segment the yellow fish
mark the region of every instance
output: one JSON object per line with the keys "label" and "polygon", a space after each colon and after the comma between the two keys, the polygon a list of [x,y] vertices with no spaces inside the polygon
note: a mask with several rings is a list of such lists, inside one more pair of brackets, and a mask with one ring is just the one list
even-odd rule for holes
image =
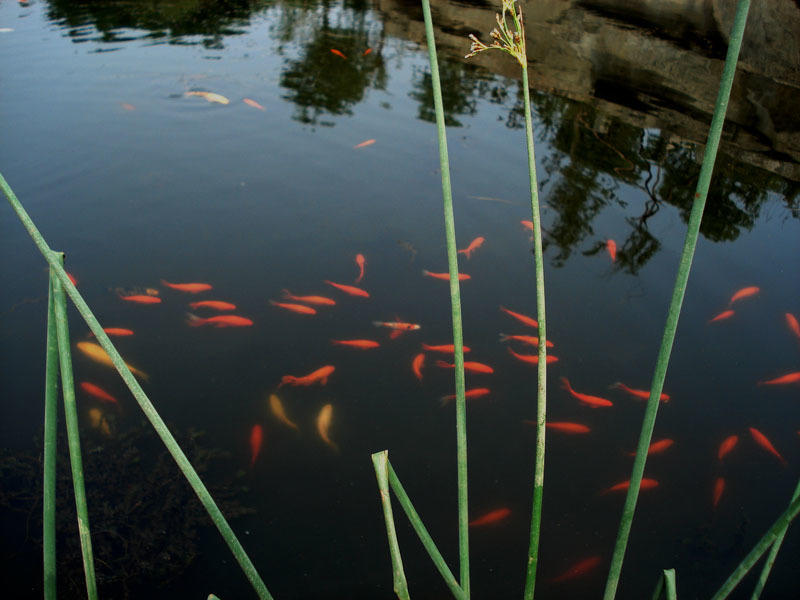
{"label": "yellow fish", "polygon": [[316,421],[317,429],[320,436],[324,441],[336,451],[338,452],[338,448],[336,444],[332,442],[329,436],[329,429],[331,424],[333,408],[331,404],[326,404],[321,409]]}
{"label": "yellow fish", "polygon": [[225,105],[229,104],[229,99],[224,96],[212,92],[200,91],[190,91],[185,93],[188,96],[197,96],[202,97],[209,102],[213,102],[218,103]]}
{"label": "yellow fish", "polygon": [[282,402],[276,394],[271,394],[269,397],[270,409],[273,415],[280,421],[293,429],[298,430],[298,426],[292,421],[288,417],[285,412]]}
{"label": "yellow fish", "polygon": [[[102,347],[96,343],[83,341],[76,344],[77,348],[88,357],[97,362],[107,366],[114,367],[113,363],[110,357]],[[145,381],[149,381],[149,376],[142,371],[132,366],[126,362],[125,364],[132,373]]]}
{"label": "yellow fish", "polygon": [[99,408],[91,408],[88,412],[89,421],[92,428],[95,429],[99,429],[106,437],[110,437],[111,433],[108,421]]}

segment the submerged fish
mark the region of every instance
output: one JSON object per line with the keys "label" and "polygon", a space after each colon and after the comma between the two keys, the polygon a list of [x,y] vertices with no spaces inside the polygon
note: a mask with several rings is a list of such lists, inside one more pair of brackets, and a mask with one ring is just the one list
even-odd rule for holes
{"label": "submerged fish", "polygon": [[796,383],[800,382],[800,371],[796,372],[792,372],[782,376],[772,379],[759,382],[758,381],[758,385],[782,385],[787,384]]}
{"label": "submerged fish", "polygon": [[[674,444],[674,440],[667,438],[651,443],[648,449],[647,455],[650,455],[660,453],[666,450]],[[630,452],[628,456],[635,456],[637,452]]]}
{"label": "submerged fish", "polygon": [[272,414],[280,421],[286,425],[298,431],[298,426],[292,421],[287,416],[282,402],[276,394],[271,394],[269,397],[269,403]]}
{"label": "submerged fish", "polygon": [[355,149],[361,148],[372,145],[372,144],[376,143],[376,139],[369,139],[355,145],[354,148]]}
{"label": "submerged fish", "polygon": [[775,448],[766,436],[756,428],[750,427],[749,430],[753,439],[757,444],[777,458],[785,467],[788,463]]}
{"label": "submerged fish", "polygon": [[331,365],[326,365],[305,376],[300,377],[289,375],[283,376],[278,388],[286,384],[297,386],[309,386],[314,384],[327,385],[328,377],[335,371],[335,367]]}
{"label": "submerged fish", "polygon": [[243,102],[249,106],[260,110],[265,111],[265,108],[260,104],[256,101],[249,98],[243,98]]}
{"label": "submerged fish", "polygon": [[[535,336],[519,335],[511,335],[500,333],[500,342],[503,342],[511,340],[520,342],[531,346],[538,347],[539,342],[539,338]],[[554,344],[550,340],[546,340],[545,344],[547,348],[548,347],[554,347]]]}
{"label": "submerged fish", "polygon": [[[450,279],[449,273],[439,273],[431,272],[427,270],[423,269],[422,272],[423,275],[436,279],[447,281]],[[462,273],[458,273],[458,280],[461,281],[471,279],[470,275]]]}
{"label": "submerged fish", "polygon": [[403,332],[410,331],[419,330],[421,326],[419,324],[397,321],[391,322],[373,321],[373,326],[388,328],[392,330],[390,337],[392,339],[399,337]]}
{"label": "submerged fish", "polygon": [[[612,486],[600,493],[602,495],[614,492],[627,490],[630,486],[630,479]],[[641,478],[640,489],[641,491],[653,489],[659,485],[658,481],[654,479]]]}
{"label": "submerged fish", "polygon": [[[490,393],[490,388],[472,388],[474,389],[465,390],[465,399],[472,399],[484,396]],[[454,394],[443,396],[440,400],[442,405],[446,404],[450,401],[456,399],[456,395]]]}
{"label": "submerged fish", "polygon": [[558,583],[582,576],[586,574],[600,565],[602,561],[601,556],[592,556],[592,557],[582,560],[575,564],[558,576],[550,580],[553,583]]}
{"label": "submerged fish", "polygon": [[192,327],[197,327],[208,324],[217,328],[234,327],[244,327],[253,325],[253,320],[236,315],[223,315],[206,318],[199,317],[187,312],[187,324]]}
{"label": "submerged fish", "polygon": [[533,327],[538,328],[538,322],[534,319],[523,314],[512,311],[506,308],[501,305],[500,310],[511,316],[519,321],[524,324]]}
{"label": "submerged fish", "polygon": [[172,289],[189,293],[198,293],[212,289],[212,285],[205,283],[170,283],[162,279],[161,282],[163,285]]}
{"label": "submerged fish", "polygon": [[729,305],[741,299],[752,296],[760,292],[760,288],[756,286],[750,286],[741,289],[734,293],[729,301]]}
{"label": "submerged fish", "polygon": [[249,440],[251,456],[250,461],[250,465],[252,468],[260,452],[263,440],[263,430],[261,425],[257,424],[252,427]]}
{"label": "submerged fish", "polygon": [[526,230],[533,231],[533,222],[529,220],[521,220],[520,222]]}
{"label": "submerged fish", "polygon": [[607,239],[606,246],[607,252],[611,258],[612,262],[616,262],[617,248],[616,242],[612,239]]}
{"label": "submerged fish", "polygon": [[735,314],[733,310],[725,310],[712,318],[707,322],[711,323],[727,319],[731,317]]}
{"label": "submerged fish", "polygon": [[368,292],[358,287],[341,284],[325,280],[325,284],[326,283],[332,286],[349,295],[354,296],[369,298],[370,296]]}
{"label": "submerged fish", "polygon": [[800,339],[800,323],[795,316],[791,313],[786,312],[785,315],[785,320],[790,330],[794,335]]}
{"label": "submerged fish", "polygon": [[737,444],[739,440],[738,435],[731,435],[724,440],[720,445],[718,451],[718,459],[721,460],[729,453],[732,451]]}
{"label": "submerged fish", "polygon": [[355,261],[360,270],[358,277],[355,279],[355,283],[359,283],[363,279],[364,275],[364,270],[366,262],[364,255],[359,253],[355,256]]}
{"label": "submerged fish", "polygon": [[[114,365],[111,358],[101,346],[95,343],[82,341],[76,344],[76,347],[84,354],[94,361],[107,366],[114,367]],[[134,375],[146,381],[150,378],[147,374],[125,362],[125,364]]]}
{"label": "submerged fish", "polygon": [[148,295],[119,295],[120,298],[125,301],[132,302],[140,304],[154,304],[161,303],[161,299],[159,297]]}
{"label": "submerged fish", "polygon": [[719,477],[715,479],[712,501],[712,508],[716,509],[717,506],[724,492],[726,485],[725,478]]}
{"label": "submerged fish", "polygon": [[419,381],[422,381],[423,376],[422,373],[422,368],[424,364],[425,360],[425,353],[419,353],[413,358],[412,363],[412,370],[415,375]]}
{"label": "submerged fish", "polygon": [[109,404],[118,405],[118,400],[113,396],[95,384],[85,381],[80,383],[80,388],[89,395],[102,401]]}
{"label": "submerged fish", "polygon": [[[422,342],[422,348],[427,351],[444,353],[453,354],[455,351],[455,346],[451,344],[441,345],[429,345]],[[465,353],[470,352],[470,348],[467,346],[463,346],[463,352]]]}
{"label": "submerged fish", "polygon": [[275,306],[300,314],[308,314],[313,315],[318,313],[314,308],[300,304],[288,303],[283,303],[272,300],[270,300],[270,303]]}
{"label": "submerged fish", "polygon": [[283,289],[282,292],[284,298],[288,300],[292,300],[296,302],[302,302],[307,304],[320,305],[327,305],[331,306],[337,303],[333,300],[326,297],[313,295],[301,296],[292,295],[287,289]]}
{"label": "submerged fish", "polygon": [[483,526],[496,523],[506,518],[511,514],[511,510],[507,507],[503,507],[489,512],[469,522],[469,527]]}
{"label": "submerged fish", "polygon": [[347,59],[346,55],[337,49],[333,48],[329,50],[331,53],[344,59]]}
{"label": "submerged fish", "polygon": [[323,441],[336,451],[338,452],[338,446],[329,438],[329,430],[331,425],[333,409],[332,404],[327,404],[323,406],[318,415],[316,421],[317,430]]}
{"label": "submerged fish", "polygon": [[470,259],[473,252],[482,246],[485,241],[485,237],[476,237],[468,246],[468,247],[460,250],[456,253],[463,253],[467,259]]}
{"label": "submerged fish", "polygon": [[215,103],[219,103],[225,105],[229,104],[230,100],[226,97],[216,93],[204,91],[190,91],[185,93],[186,96],[196,96],[201,97],[205,99],[209,102]]}
{"label": "submerged fish", "polygon": [[[464,370],[467,371],[477,373],[491,374],[494,372],[493,368],[483,363],[472,361],[464,361]],[[455,368],[455,364],[446,362],[441,360],[437,360],[436,365],[443,368]]]}
{"label": "submerged fish", "polygon": [[[626,385],[620,382],[616,382],[609,387],[611,387],[620,389],[632,396],[639,399],[648,400],[650,396],[650,391],[648,390],[630,388]],[[665,403],[670,401],[670,396],[664,393],[662,393],[660,397],[660,401]]]}
{"label": "submerged fish", "polygon": [[[589,427],[582,424],[570,422],[547,422],[545,428],[569,434],[583,434],[588,433],[591,431]],[[530,425],[537,426],[537,421],[525,420],[523,422]]]}
{"label": "submerged fish", "polygon": [[562,387],[570,393],[570,394],[581,402],[593,408],[614,406],[612,402],[604,398],[576,392],[571,386],[569,380],[565,377],[561,377]]}
{"label": "submerged fish", "polygon": [[[520,354],[508,347],[507,349],[510,354],[520,361],[538,365],[539,359],[538,353],[537,355]],[[551,364],[559,361],[558,357],[551,355],[546,355],[546,364]]]}
{"label": "submerged fish", "polygon": [[362,54],[362,56],[366,56],[370,54],[372,52],[372,48],[367,48]]}
{"label": "submerged fish", "polygon": [[112,336],[117,336],[121,337],[134,335],[134,332],[132,330],[124,328],[114,328],[111,327],[107,328],[103,328],[103,330],[107,335]]}
{"label": "submerged fish", "polygon": [[227,302],[221,301],[207,300],[202,301],[193,302],[188,305],[193,309],[201,308],[209,308],[215,310],[222,311],[235,310],[237,305]]}
{"label": "submerged fish", "polygon": [[111,433],[110,425],[108,420],[101,410],[95,407],[89,409],[88,414],[90,425],[93,429],[98,429],[105,437],[110,437]]}
{"label": "submerged fish", "polygon": [[361,349],[363,350],[376,348],[380,346],[378,342],[371,340],[364,339],[342,340],[338,340],[332,339],[331,342],[334,345],[338,345],[351,347]]}

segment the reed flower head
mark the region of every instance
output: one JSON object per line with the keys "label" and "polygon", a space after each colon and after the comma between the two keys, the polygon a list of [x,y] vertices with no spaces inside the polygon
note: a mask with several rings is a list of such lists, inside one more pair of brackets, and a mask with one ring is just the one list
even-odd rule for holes
{"label": "reed flower head", "polygon": [[[502,14],[496,14],[497,27],[492,30],[489,35],[492,41],[489,45],[484,44],[473,33],[468,36],[471,41],[470,52],[464,58],[469,58],[481,52],[492,49],[497,49],[509,54],[517,60],[523,68],[527,68],[527,61],[523,20],[521,7],[515,8],[515,0],[502,0]],[[511,30],[507,18],[508,13],[510,13],[515,31]]]}

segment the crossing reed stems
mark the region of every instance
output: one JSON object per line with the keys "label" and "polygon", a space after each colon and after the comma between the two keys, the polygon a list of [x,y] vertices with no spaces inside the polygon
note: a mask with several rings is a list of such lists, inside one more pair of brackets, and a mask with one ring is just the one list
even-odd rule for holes
{"label": "crossing reed stems", "polygon": [[613,600],[616,593],[645,465],[670,356],[696,244],[719,143],[749,8],[750,0],[739,0],[707,142],[695,194],[680,262],[652,382],[632,472],[604,594],[604,600]]}
{"label": "crossing reed stems", "polygon": [[661,598],[665,598],[667,600],[677,600],[675,570],[673,569],[663,570],[662,574],[659,578],[651,600],[661,600]]}
{"label": "crossing reed stems", "polygon": [[390,549],[393,572],[393,588],[399,600],[409,600],[409,593],[396,533],[389,492],[388,473],[388,451],[384,450],[371,455],[372,460],[377,479]]}
{"label": "crossing reed stems", "polygon": [[470,594],[468,520],[467,443],[465,386],[462,324],[456,241],[450,179],[450,173],[441,88],[429,0],[421,0],[422,4],[431,75],[438,140],[449,276],[454,348],[456,408],[457,472],[460,586],[468,600]]}

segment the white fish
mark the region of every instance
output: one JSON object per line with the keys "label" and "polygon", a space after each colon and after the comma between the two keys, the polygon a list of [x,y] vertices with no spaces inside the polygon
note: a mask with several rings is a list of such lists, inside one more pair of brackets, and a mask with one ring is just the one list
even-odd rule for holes
{"label": "white fish", "polygon": [[213,102],[218,103],[225,105],[229,104],[229,99],[224,96],[212,92],[200,91],[189,91],[184,95],[191,96],[197,96],[202,97],[209,102]]}

